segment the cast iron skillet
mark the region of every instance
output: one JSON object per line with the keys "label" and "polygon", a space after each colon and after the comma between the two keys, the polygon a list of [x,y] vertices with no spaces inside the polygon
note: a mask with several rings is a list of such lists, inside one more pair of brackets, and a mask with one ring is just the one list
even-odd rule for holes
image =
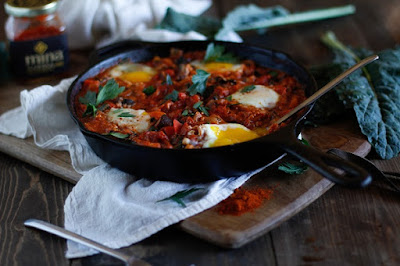
{"label": "cast iron skillet", "polygon": [[[168,180],[178,182],[207,182],[217,180],[221,178],[237,176],[273,163],[288,154],[300,159],[323,176],[332,181],[339,184],[352,187],[364,187],[371,182],[370,174],[358,166],[333,155],[326,154],[299,142],[297,137],[301,130],[305,115],[311,110],[312,104],[304,109],[303,114],[291,120],[287,126],[280,129],[275,133],[246,142],[226,146],[198,149],[164,149],[141,146],[111,137],[87,131],[77,118],[74,107],[74,98],[81,88],[84,80],[117,63],[122,60],[129,59],[135,62],[150,60],[154,56],[168,56],[172,47],[181,49],[185,51],[198,50],[205,50],[210,41],[188,41],[156,44],[133,42],[128,41],[112,45],[97,51],[92,59],[93,65],[77,77],[68,90],[67,99],[67,104],[73,119],[79,126],[88,143],[98,156],[111,165],[138,177],[159,180]],[[299,82],[306,85],[306,94],[311,95],[317,88],[314,80],[307,70],[295,62],[287,55],[281,52],[248,45],[241,43],[220,42],[214,41],[214,43],[225,46],[226,50],[243,59],[250,59],[263,66],[282,70],[297,78]],[[340,174],[331,167],[340,168],[345,174]]]}

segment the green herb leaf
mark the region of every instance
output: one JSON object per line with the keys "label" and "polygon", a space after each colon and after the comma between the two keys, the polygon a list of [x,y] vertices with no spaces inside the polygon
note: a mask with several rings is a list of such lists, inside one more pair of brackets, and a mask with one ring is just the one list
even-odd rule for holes
{"label": "green herb leaf", "polygon": [[174,90],[163,98],[166,100],[172,100],[174,102],[178,100],[178,98],[179,92],[175,90]]}
{"label": "green herb leaf", "polygon": [[172,79],[169,74],[167,74],[166,79],[166,84],[169,85],[173,85],[173,83]]}
{"label": "green herb leaf", "polygon": [[193,103],[193,108],[196,109],[198,109],[201,105],[203,102],[201,101],[196,102],[194,105]]}
{"label": "green herb leaf", "polygon": [[209,116],[208,109],[207,107],[202,106],[203,102],[201,101],[196,102],[193,106],[193,108],[198,110],[202,112],[207,116]]}
{"label": "green herb leaf", "polygon": [[80,103],[85,104],[86,104],[86,109],[84,113],[83,112],[83,117],[85,117],[93,115],[97,112],[97,109],[95,105],[96,101],[96,92],[95,92],[88,90],[84,97],[80,97],[79,100]]}
{"label": "green herb leaf", "polygon": [[88,105],[89,104],[95,105],[96,103],[96,92],[88,90],[84,97],[80,97],[79,100],[80,103]]}
{"label": "green herb leaf", "polygon": [[198,94],[202,95],[206,89],[206,86],[207,80],[210,75],[209,73],[203,70],[199,69],[196,70],[196,75],[194,75],[192,76],[192,80],[193,84],[186,90],[188,91],[190,96],[192,96],[198,93]]}
{"label": "green herb leaf", "polygon": [[143,89],[143,93],[144,93],[148,96],[149,96],[155,92],[156,90],[156,88],[155,87],[151,85],[152,86],[147,87]]}
{"label": "green herb leaf", "polygon": [[230,53],[225,53],[225,47],[221,45],[215,45],[214,43],[210,43],[207,47],[206,52],[204,59],[205,62],[219,62],[236,63],[240,60],[232,54]]}
{"label": "green herb leaf", "polygon": [[130,136],[128,135],[130,134],[124,134],[117,132],[111,132],[108,134],[117,138],[124,139]]}
{"label": "green herb leaf", "polygon": [[[336,87],[335,92],[345,107],[353,109],[362,133],[366,136],[379,156],[383,159],[389,159],[398,155],[400,151],[400,110],[400,64],[400,48],[399,46],[394,49],[385,50],[378,53],[380,59],[368,65],[361,71],[357,71],[343,81]],[[330,70],[331,79],[356,63],[359,59],[373,54],[373,52],[365,49],[356,49],[346,46],[340,42],[332,32],[328,32],[323,38],[324,43],[333,50],[335,57],[332,64],[328,67],[325,66],[324,71]]]}
{"label": "green herb leaf", "polygon": [[308,169],[308,166],[303,163],[294,161],[292,162],[285,162],[278,166],[278,169],[286,173],[293,175],[301,174]]}
{"label": "green herb leaf", "polygon": [[268,74],[272,77],[276,77],[278,74],[278,72],[274,71],[270,71]]}
{"label": "green herb leaf", "polygon": [[95,116],[95,115],[97,111],[97,110],[96,106],[90,103],[86,105],[88,106],[87,107],[84,113],[83,112],[83,117],[86,117],[91,115]]}
{"label": "green herb leaf", "polygon": [[209,116],[208,109],[207,107],[201,106],[197,109],[200,111],[204,113],[204,115]]}
{"label": "green herb leaf", "polygon": [[108,80],[104,87],[100,87],[99,90],[96,101],[96,106],[103,102],[107,100],[115,99],[118,95],[124,91],[125,87],[119,87],[118,83],[113,79],[109,79],[111,80]]}
{"label": "green herb leaf", "polygon": [[255,89],[257,87],[254,85],[247,85],[249,86],[245,86],[241,91],[243,93],[249,92]]}
{"label": "green herb leaf", "polygon": [[183,110],[181,114],[182,116],[186,116],[189,115],[189,111],[190,110],[187,109]]}
{"label": "green herb leaf", "polygon": [[171,196],[161,200],[157,201],[158,202],[164,201],[171,200],[179,204],[180,206],[185,207],[186,207],[185,203],[183,202],[183,198],[184,198],[189,195],[198,190],[203,189],[201,188],[191,188],[189,189],[183,190],[178,192]]}
{"label": "green herb leaf", "polygon": [[129,112],[124,112],[120,114],[119,113],[118,117],[135,117],[135,115],[134,115]]}

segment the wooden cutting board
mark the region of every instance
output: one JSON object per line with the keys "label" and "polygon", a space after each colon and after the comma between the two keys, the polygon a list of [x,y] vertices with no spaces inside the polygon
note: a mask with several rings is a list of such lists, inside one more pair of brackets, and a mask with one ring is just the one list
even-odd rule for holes
{"label": "wooden cutting board", "polygon": [[[280,171],[273,165],[254,176],[242,186],[247,188],[258,187],[268,187],[273,188],[272,199],[265,201],[261,207],[251,212],[246,213],[240,216],[221,215],[216,212],[218,205],[178,223],[182,230],[219,246],[233,248],[239,247],[266,233],[302,210],[328,190],[333,184],[310,169],[300,175],[289,175]],[[39,149],[33,142],[32,138],[24,140],[0,134],[0,151],[33,165],[56,176],[75,184],[80,179],[81,175],[74,171],[71,165],[68,152]],[[338,148],[349,151],[361,156],[366,156],[372,147],[361,134],[353,121],[342,121],[337,123],[303,130],[303,137],[309,141],[311,145],[319,148],[325,151],[330,148]]]}

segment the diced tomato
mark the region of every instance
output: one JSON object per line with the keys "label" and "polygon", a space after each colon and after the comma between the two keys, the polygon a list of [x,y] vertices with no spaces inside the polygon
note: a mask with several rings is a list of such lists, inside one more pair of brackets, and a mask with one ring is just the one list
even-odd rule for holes
{"label": "diced tomato", "polygon": [[175,75],[175,71],[172,69],[166,69],[165,72],[167,74],[171,77],[174,77]]}
{"label": "diced tomato", "polygon": [[284,86],[278,85],[274,85],[274,89],[277,93],[281,95],[285,95],[286,93],[287,88]]}
{"label": "diced tomato", "polygon": [[177,134],[179,133],[182,127],[182,123],[181,123],[176,119],[174,119],[173,122],[174,133]]}
{"label": "diced tomato", "polygon": [[97,92],[100,85],[100,81],[93,79],[88,79],[83,82],[83,87],[87,88],[88,90],[95,91]]}
{"label": "diced tomato", "polygon": [[175,133],[175,130],[173,126],[166,126],[162,128],[162,131],[169,137],[167,138],[171,138]]}
{"label": "diced tomato", "polygon": [[187,94],[184,92],[179,92],[178,97],[179,100],[183,100],[187,98]]}
{"label": "diced tomato", "polygon": [[165,116],[165,112],[159,111],[152,111],[154,112],[149,112],[150,117],[155,118],[157,120],[159,120],[164,114]]}

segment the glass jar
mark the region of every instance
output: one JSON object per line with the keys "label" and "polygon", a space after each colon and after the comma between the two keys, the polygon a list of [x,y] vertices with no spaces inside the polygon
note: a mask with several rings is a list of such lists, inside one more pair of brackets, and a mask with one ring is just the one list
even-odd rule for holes
{"label": "glass jar", "polygon": [[29,77],[35,77],[63,72],[68,68],[69,61],[69,57],[66,32],[65,31],[65,26],[57,14],[57,6],[58,2],[53,0],[45,0],[33,1],[27,0],[23,1],[13,0],[9,0],[4,4],[6,12],[9,16],[6,22],[5,28],[8,41],[8,45],[11,68],[16,76]]}

